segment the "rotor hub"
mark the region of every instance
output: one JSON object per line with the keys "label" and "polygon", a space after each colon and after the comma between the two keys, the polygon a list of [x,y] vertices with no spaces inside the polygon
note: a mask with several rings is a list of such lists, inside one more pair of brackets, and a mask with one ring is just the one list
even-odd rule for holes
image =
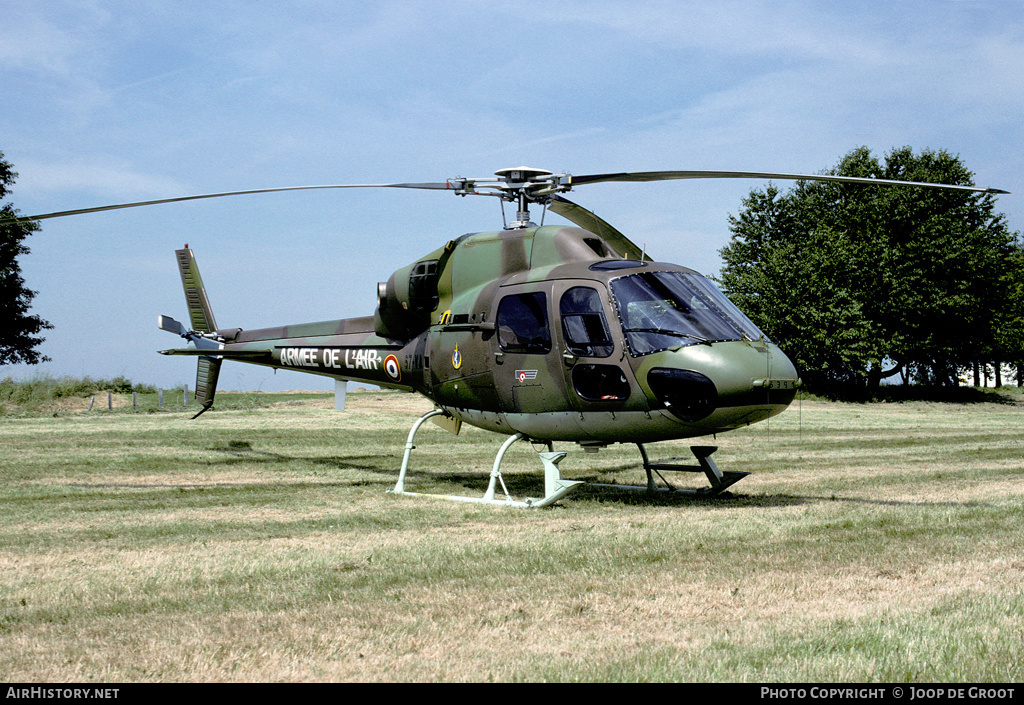
{"label": "rotor hub", "polygon": [[501,169],[495,172],[495,175],[510,184],[515,183],[536,182],[539,177],[551,176],[553,173],[547,170],[523,166],[518,167]]}
{"label": "rotor hub", "polygon": [[553,188],[558,182],[559,177],[547,170],[524,166],[502,169],[495,172],[499,182],[495,187],[503,201],[516,202],[518,206],[516,220],[507,225],[508,229],[521,229],[536,226],[530,219],[529,206],[530,202],[546,204],[550,199],[551,194],[561,189]]}

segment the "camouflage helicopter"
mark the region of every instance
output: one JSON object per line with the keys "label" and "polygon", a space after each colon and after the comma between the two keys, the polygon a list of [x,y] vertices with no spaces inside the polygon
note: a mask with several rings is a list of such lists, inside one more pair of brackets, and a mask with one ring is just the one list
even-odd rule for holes
{"label": "camouflage helicopter", "polygon": [[[780,348],[703,276],[687,267],[651,261],[639,247],[597,215],[560,195],[589,183],[718,178],[810,180],[955,189],[991,193],[1007,193],[997,189],[837,176],[723,171],[627,172],[576,176],[527,167],[498,170],[493,177],[452,179],[441,182],[307,186],[229,192],[131,203],[32,216],[37,219],[195,199],[294,190],[346,188],[399,188],[445,190],[460,196],[491,195],[517,206],[516,218],[500,230],[462,235],[402,268],[378,285],[378,303],[372,316],[250,330],[218,327],[191,248],[176,250],[191,325],[160,315],[159,328],[184,337],[189,346],[166,350],[162,354],[199,356],[195,395],[204,412],[213,405],[220,368],[225,359],[421,393],[436,405],[411,428],[394,494],[416,494],[405,487],[416,432],[428,418],[457,434],[464,423],[508,436],[496,455],[484,497],[447,497],[454,500],[536,508],[552,504],[583,483],[562,478],[558,465],[567,452],[554,450],[554,442],[572,442],[591,452],[617,442],[637,445],[647,477],[646,491],[658,489],[655,474],[671,489],[713,497],[749,473],[719,470],[712,457],[716,446],[690,446],[698,464],[650,460],[644,444],[721,433],[770,418],[789,407],[801,382],[796,369]],[[509,496],[499,468],[506,450],[522,438],[547,449],[538,453],[545,470],[545,496],[518,501]],[[664,481],[661,471],[704,472],[710,485],[698,490],[678,490]],[[541,205],[578,226],[537,225],[530,220],[529,205]]]}

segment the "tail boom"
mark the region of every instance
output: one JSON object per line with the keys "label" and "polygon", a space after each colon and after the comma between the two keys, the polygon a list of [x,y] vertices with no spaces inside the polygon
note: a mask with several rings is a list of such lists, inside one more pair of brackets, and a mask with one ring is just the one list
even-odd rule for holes
{"label": "tail boom", "polygon": [[163,350],[161,354],[198,356],[195,396],[204,411],[212,406],[222,362],[227,359],[281,369],[287,369],[330,377],[339,380],[368,382],[379,386],[415,392],[423,379],[424,361],[422,343],[386,339],[376,334],[373,316],[299,324],[252,330],[218,329],[193,252],[187,245],[176,253],[192,329],[167,316],[160,316],[159,328],[182,336],[191,344],[187,347]]}

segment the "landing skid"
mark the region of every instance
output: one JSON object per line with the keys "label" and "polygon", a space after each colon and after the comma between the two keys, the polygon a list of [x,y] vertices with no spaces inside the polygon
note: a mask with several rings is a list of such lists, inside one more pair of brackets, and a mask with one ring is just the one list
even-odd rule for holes
{"label": "landing skid", "polygon": [[[544,467],[545,475],[545,496],[541,498],[527,498],[522,501],[515,500],[509,495],[500,471],[500,465],[505,453],[511,445],[525,436],[519,432],[508,438],[502,445],[495,459],[490,476],[488,488],[483,497],[468,497],[410,492],[405,490],[405,484],[411,453],[415,447],[414,438],[421,425],[431,417],[444,414],[444,410],[436,409],[419,418],[409,433],[399,477],[395,486],[390,492],[396,494],[433,497],[462,502],[487,504],[523,508],[541,508],[553,504],[583,483],[579,481],[563,480],[557,464],[566,456],[566,452],[554,452],[552,445],[548,442],[548,451],[538,453]],[[500,483],[504,499],[494,496]]]}
{"label": "landing skid", "polygon": [[[656,473],[669,491],[691,494],[703,497],[714,497],[748,475],[750,473],[735,471],[721,471],[710,456],[717,451],[717,446],[691,446],[691,450],[699,463],[697,466],[680,464],[679,459],[651,462],[643,445],[637,444],[643,460],[643,465],[647,475],[647,490],[652,492],[660,489],[654,479]],[[669,471],[704,472],[709,481],[710,486],[698,489],[683,489],[672,486],[661,474],[660,470]]]}
{"label": "landing skid", "polygon": [[[496,455],[490,476],[488,487],[483,497],[471,497],[412,492],[404,488],[416,434],[425,420],[447,413],[439,408],[422,415],[414,424],[408,436],[398,481],[389,492],[394,494],[440,498],[453,501],[525,508],[539,508],[551,505],[585,483],[562,479],[558,465],[567,454],[563,452],[555,452],[551,443],[547,443],[548,451],[538,453],[544,467],[545,477],[545,496],[541,498],[527,498],[519,502],[510,496],[500,471],[500,466],[505,453],[517,441],[526,437],[521,433],[516,433],[504,442]],[[647,476],[647,487],[640,486],[591,484],[598,487],[644,490],[649,492],[666,491],[703,497],[715,497],[749,474],[745,472],[721,471],[710,456],[717,451],[717,446],[691,446],[691,450],[698,461],[698,465],[686,465],[675,459],[652,462],[643,444],[637,444]],[[697,489],[674,488],[662,475],[660,471],[704,472],[710,483],[708,487]],[[656,474],[666,487],[659,487],[654,478]],[[504,498],[496,496],[499,484]]]}
{"label": "landing skid", "polygon": [[[680,459],[673,458],[668,460],[651,462],[643,445],[638,443],[647,477],[647,486],[596,484],[595,486],[605,487],[623,490],[644,490],[650,493],[664,491],[701,497],[714,497],[751,473],[735,471],[721,471],[710,456],[718,449],[714,446],[691,446],[691,450],[698,461],[699,465],[686,465],[681,463]],[[693,489],[675,487],[664,478],[660,471],[704,472],[711,484],[705,488]],[[659,486],[654,478],[656,474],[665,486]]]}

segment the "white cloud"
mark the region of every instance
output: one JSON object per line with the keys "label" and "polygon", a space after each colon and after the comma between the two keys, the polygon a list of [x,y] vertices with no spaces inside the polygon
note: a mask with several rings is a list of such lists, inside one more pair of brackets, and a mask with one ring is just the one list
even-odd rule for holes
{"label": "white cloud", "polygon": [[185,186],[180,180],[155,174],[140,172],[127,163],[86,161],[58,162],[39,162],[27,160],[17,166],[20,174],[17,185],[20,192],[34,192],[35,196],[71,192],[112,199],[116,202],[122,202],[127,200],[187,195],[190,187]]}

